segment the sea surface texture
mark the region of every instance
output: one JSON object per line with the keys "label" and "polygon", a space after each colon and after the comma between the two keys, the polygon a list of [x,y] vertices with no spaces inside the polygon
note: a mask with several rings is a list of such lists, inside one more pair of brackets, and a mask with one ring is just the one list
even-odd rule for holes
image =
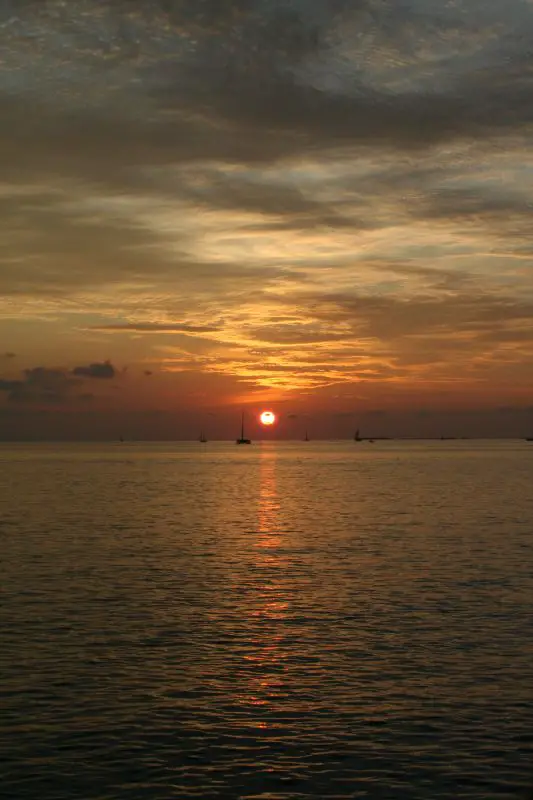
{"label": "sea surface texture", "polygon": [[249,800],[499,798],[524,798],[533,783],[533,443],[456,441],[350,443],[174,444],[0,445],[0,793],[11,800],[175,800],[222,798]]}

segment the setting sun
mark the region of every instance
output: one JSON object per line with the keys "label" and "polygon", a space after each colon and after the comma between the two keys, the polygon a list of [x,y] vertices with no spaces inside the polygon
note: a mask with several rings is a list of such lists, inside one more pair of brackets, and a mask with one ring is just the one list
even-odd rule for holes
{"label": "setting sun", "polygon": [[271,411],[265,411],[261,413],[260,418],[261,423],[268,426],[274,424],[276,420],[275,414]]}

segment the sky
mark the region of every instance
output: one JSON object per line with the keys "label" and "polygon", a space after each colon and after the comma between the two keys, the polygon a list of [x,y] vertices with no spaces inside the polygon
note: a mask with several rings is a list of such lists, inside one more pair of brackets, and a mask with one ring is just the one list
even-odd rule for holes
{"label": "sky", "polygon": [[532,0],[88,0],[1,0],[0,11],[0,439],[194,438],[205,428],[210,438],[235,437],[244,407],[257,437],[256,412],[269,407],[280,416],[272,436],[298,438],[307,427],[314,438],[352,436],[356,426],[370,435],[533,435],[533,71],[531,63]]}

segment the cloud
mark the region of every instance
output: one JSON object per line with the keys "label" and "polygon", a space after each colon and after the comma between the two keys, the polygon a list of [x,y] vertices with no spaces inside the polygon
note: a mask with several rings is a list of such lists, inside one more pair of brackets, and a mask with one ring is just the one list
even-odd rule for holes
{"label": "cloud", "polygon": [[[533,9],[521,0],[510,0],[505,10],[482,0],[445,6],[436,1],[398,3],[373,0],[354,2],[254,2],[224,7],[223,11],[195,0],[171,4],[138,2],[109,4],[105,12],[97,1],[81,4],[74,2],[60,15],[60,3],[47,3],[47,10],[19,2],[16,22],[5,21],[7,38],[2,116],[12,121],[2,135],[7,166],[20,163],[13,155],[26,152],[26,169],[98,178],[107,183],[136,183],[135,166],[199,162],[262,163],[305,156],[338,148],[352,150],[356,145],[410,150],[448,142],[524,134],[533,121],[527,35],[533,31]],[[40,42],[32,60],[27,57],[30,41]],[[67,69],[65,63],[64,41],[69,41]]]}
{"label": "cloud", "polygon": [[176,324],[152,323],[127,323],[121,324],[93,326],[92,330],[107,332],[130,332],[153,333],[157,334],[162,333],[197,333],[214,332],[220,329],[219,326]]}
{"label": "cloud", "polygon": [[4,353],[4,358],[8,360],[10,360],[16,358],[16,354],[13,352],[9,352],[9,351]]}
{"label": "cloud", "polygon": [[27,369],[23,371],[24,379],[10,380],[0,379],[0,391],[7,392],[7,398],[10,403],[25,404],[55,404],[60,403],[70,396],[74,388],[79,385],[80,381],[74,379],[65,371],[58,369],[52,369],[39,366]]}
{"label": "cloud", "polygon": [[[59,16],[32,14],[23,25],[41,38],[41,57],[54,77],[65,85],[95,81],[88,96],[69,95],[69,103],[112,110],[108,102],[119,98],[118,111],[133,116],[137,100],[136,131],[148,133],[150,139],[168,147],[173,132],[176,149],[187,148],[189,154],[209,145],[215,156],[235,154],[227,132],[221,130],[217,147],[214,132],[205,130],[205,122],[225,121],[239,136],[238,142],[263,158],[275,148],[292,155],[297,147],[352,141],[426,146],[428,142],[466,135],[480,135],[512,129],[531,121],[527,34],[532,28],[532,10],[525,2],[510,0],[505,14],[493,4],[474,2],[445,7],[436,2],[409,2],[400,6],[392,2],[296,2],[290,7],[284,2],[234,4],[220,11],[213,5],[192,0],[175,5],[151,3],[149,16],[143,3],[111,4],[107,14],[98,13],[97,4],[86,4],[85,15],[79,14],[77,2],[72,4],[70,14]],[[68,36],[73,49],[70,75],[61,74],[58,38]],[[160,115],[156,129],[139,121],[149,101]],[[10,63],[20,65],[22,47],[14,38]],[[36,64],[25,69],[36,85],[41,81]],[[186,141],[185,132],[192,127],[200,133],[200,141]],[[105,59],[107,82],[98,66],[98,58]],[[252,130],[257,141],[244,138]],[[104,43],[113,40],[113,51]]]}
{"label": "cloud", "polygon": [[10,392],[15,389],[22,385],[22,381],[5,379],[0,379],[0,391],[6,391]]}
{"label": "cloud", "polygon": [[[132,333],[139,347],[137,362],[133,343],[126,357],[133,364],[163,362],[167,370],[231,377],[234,382],[286,390],[320,389],[347,382],[404,383],[461,378],[526,381],[531,358],[533,253],[530,238],[533,90],[528,42],[533,32],[533,6],[520,0],[444,4],[435,0],[313,0],[163,1],[40,3],[13,0],[1,21],[4,47],[0,102],[3,125],[0,134],[0,315],[3,320],[53,320],[72,331],[75,356],[55,363],[79,363],[70,378],[113,378],[116,369],[108,362],[84,365],[90,335]],[[168,362],[157,336],[166,334],[185,351]],[[7,337],[22,353],[27,341]],[[110,338],[117,350],[127,337]]]}
{"label": "cloud", "polygon": [[111,379],[115,377],[116,373],[116,368],[108,361],[103,362],[96,362],[92,363],[87,366],[77,366],[72,371],[73,375],[89,378],[102,379]]}
{"label": "cloud", "polygon": [[51,405],[74,401],[82,401],[86,402],[94,399],[94,395],[86,391],[79,391],[83,384],[84,379],[99,378],[113,378],[116,374],[116,370],[110,362],[96,362],[86,366],[76,367],[72,370],[39,366],[23,369],[21,378],[10,379],[0,378],[0,392],[6,393],[8,402],[19,404],[38,404]]}

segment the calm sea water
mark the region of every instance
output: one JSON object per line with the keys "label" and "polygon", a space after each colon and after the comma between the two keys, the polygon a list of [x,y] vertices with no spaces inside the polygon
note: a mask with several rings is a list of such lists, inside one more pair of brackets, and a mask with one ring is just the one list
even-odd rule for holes
{"label": "calm sea water", "polygon": [[531,785],[533,711],[533,445],[522,442],[385,442],[370,444],[313,443],[236,446],[232,444],[1,445],[0,450],[1,637],[0,654],[0,765],[2,794],[8,798],[132,800],[210,799],[299,800],[310,798],[523,798]]}

